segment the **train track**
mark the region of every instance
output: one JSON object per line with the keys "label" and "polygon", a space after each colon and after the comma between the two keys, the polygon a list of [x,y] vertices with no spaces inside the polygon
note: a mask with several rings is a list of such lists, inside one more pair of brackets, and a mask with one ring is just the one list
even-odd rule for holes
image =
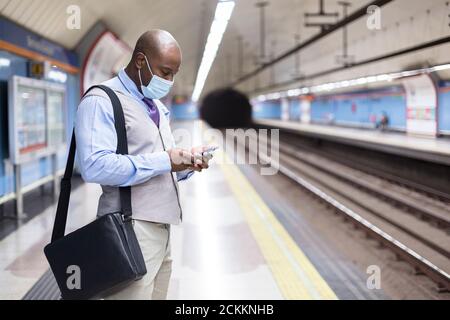
{"label": "train track", "polygon": [[429,186],[406,179],[398,175],[380,170],[379,168],[374,168],[369,165],[354,161],[350,158],[343,158],[342,155],[336,154],[332,151],[324,151],[299,143],[294,134],[287,132],[282,132],[282,138],[284,141],[288,141],[292,143],[298,148],[303,150],[312,152],[316,154],[361,171],[392,183],[414,191],[423,195],[431,199],[435,199],[440,202],[450,207],[450,193],[435,189]]}
{"label": "train track", "polygon": [[404,212],[413,215],[422,220],[426,221],[450,234],[450,206],[445,202],[416,191],[402,184],[395,183],[380,176],[375,174],[370,174],[360,170],[344,165],[332,160],[323,159],[321,155],[299,149],[291,146],[287,143],[280,143],[280,149],[284,155],[288,155],[316,169],[342,181],[352,185],[385,201],[397,207],[402,208]]}
{"label": "train track", "polygon": [[[372,181],[379,178],[332,161],[312,153],[308,153],[285,143],[280,143],[280,159],[276,162],[265,154],[256,152],[261,162],[277,167],[282,174],[294,181],[304,189],[312,194],[358,228],[364,231],[366,235],[377,240],[381,245],[393,251],[398,259],[406,262],[413,266],[416,274],[424,274],[437,284],[437,289],[441,292],[450,292],[450,236],[448,232],[450,224],[450,213],[441,198],[437,199],[433,198],[427,199],[422,193],[423,201],[419,203],[408,198],[404,193],[400,192],[401,186],[386,182],[377,184]],[[248,152],[255,152],[246,146]]]}

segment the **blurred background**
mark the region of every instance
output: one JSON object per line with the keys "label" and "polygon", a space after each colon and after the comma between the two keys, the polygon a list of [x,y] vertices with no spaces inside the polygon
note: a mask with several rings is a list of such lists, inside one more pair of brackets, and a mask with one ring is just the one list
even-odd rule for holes
{"label": "blurred background", "polygon": [[[162,100],[171,112],[172,129],[188,130],[196,144],[206,143],[201,134],[209,128],[245,128],[243,141],[271,139],[272,154],[243,146],[244,158],[255,151],[259,163],[221,163],[181,184],[185,222],[172,230],[174,270],[169,299],[449,299],[450,279],[450,55],[450,3],[444,0],[235,0],[95,0],[0,0],[0,299],[57,299],[59,294],[42,251],[50,239],[57,198],[78,103],[88,87],[112,78],[127,64],[139,35],[152,28],[168,30],[178,41],[183,51],[183,63],[170,95]],[[94,219],[100,189],[86,184],[76,175],[68,228],[72,230]],[[261,175],[261,167],[276,166],[276,175]],[[231,155],[222,147],[218,154],[221,159],[234,156],[234,147]]]}

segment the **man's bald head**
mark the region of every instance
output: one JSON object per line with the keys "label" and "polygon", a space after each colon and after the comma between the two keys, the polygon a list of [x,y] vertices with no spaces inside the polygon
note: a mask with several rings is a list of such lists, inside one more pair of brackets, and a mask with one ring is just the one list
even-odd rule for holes
{"label": "man's bald head", "polygon": [[174,37],[168,32],[164,30],[156,29],[148,31],[141,35],[138,40],[135,47],[134,54],[135,55],[140,52],[142,52],[151,57],[147,58],[160,57],[166,54],[173,53],[178,53],[181,57],[181,50],[178,43]]}
{"label": "man's bald head", "polygon": [[[144,33],[139,37],[134,50],[132,60],[127,68],[128,74],[133,75],[135,70],[137,74],[141,74],[143,84],[145,85],[149,83],[153,73],[167,80],[172,81],[175,75],[179,70],[182,58],[180,46],[173,36],[167,31],[157,29],[153,29]],[[151,74],[148,66],[147,61],[151,69]],[[140,80],[135,77],[136,81]]]}

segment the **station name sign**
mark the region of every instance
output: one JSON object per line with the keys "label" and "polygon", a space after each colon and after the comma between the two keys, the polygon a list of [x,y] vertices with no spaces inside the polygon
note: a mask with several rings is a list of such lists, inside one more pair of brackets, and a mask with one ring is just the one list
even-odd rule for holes
{"label": "station name sign", "polygon": [[76,68],[79,66],[78,59],[76,53],[61,46],[40,36],[25,28],[20,26],[13,22],[3,17],[0,17],[0,42],[7,45],[33,52],[51,59]]}

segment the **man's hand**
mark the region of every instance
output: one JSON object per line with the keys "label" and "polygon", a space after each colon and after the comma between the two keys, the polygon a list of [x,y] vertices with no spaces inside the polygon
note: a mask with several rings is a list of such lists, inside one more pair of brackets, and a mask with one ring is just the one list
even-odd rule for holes
{"label": "man's hand", "polygon": [[170,159],[172,168],[172,172],[180,172],[185,170],[189,170],[200,171],[202,170],[198,167],[194,165],[194,160],[195,162],[194,156],[191,152],[181,149],[176,148],[167,151],[168,154]]}
{"label": "man's hand", "polygon": [[208,169],[209,167],[209,160],[211,159],[207,159],[202,156],[202,153],[208,149],[209,148],[201,146],[199,147],[195,147],[191,149],[191,152],[194,156],[194,163],[196,168],[199,169],[200,173],[203,169]]}

